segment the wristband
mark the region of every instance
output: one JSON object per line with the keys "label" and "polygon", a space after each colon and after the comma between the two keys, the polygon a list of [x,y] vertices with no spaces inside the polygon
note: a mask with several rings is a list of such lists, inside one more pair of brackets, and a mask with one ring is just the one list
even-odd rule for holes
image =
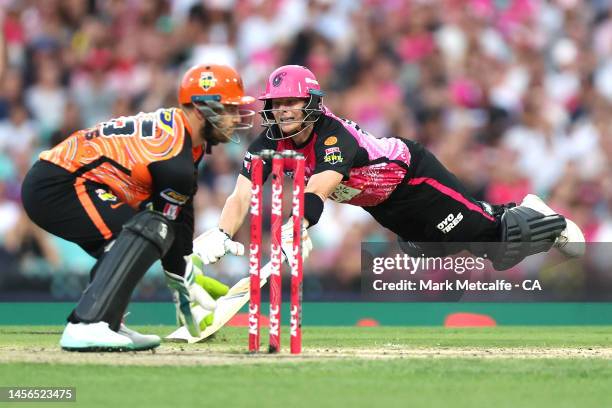
{"label": "wristband", "polygon": [[309,222],[308,228],[309,228],[317,224],[323,211],[324,205],[323,201],[317,194],[309,192],[304,193],[304,218]]}

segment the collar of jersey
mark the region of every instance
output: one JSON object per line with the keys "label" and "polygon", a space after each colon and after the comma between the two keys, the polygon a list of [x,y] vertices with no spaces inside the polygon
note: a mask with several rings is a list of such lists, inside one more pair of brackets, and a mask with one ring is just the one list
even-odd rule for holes
{"label": "collar of jersey", "polygon": [[315,124],[308,138],[303,143],[299,145],[295,143],[295,142],[291,137],[291,142],[295,149],[300,150],[298,149],[302,149],[305,147],[312,141],[316,134],[315,130],[316,124]]}

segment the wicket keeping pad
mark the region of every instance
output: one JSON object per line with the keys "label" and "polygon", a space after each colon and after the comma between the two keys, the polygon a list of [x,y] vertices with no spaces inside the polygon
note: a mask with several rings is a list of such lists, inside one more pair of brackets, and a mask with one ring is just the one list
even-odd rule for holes
{"label": "wicket keeping pad", "polygon": [[74,311],[79,321],[88,323],[102,321],[108,322],[112,330],[118,330],[122,318],[135,286],[153,263],[164,256],[172,244],[174,237],[174,232],[171,225],[164,216],[152,211],[146,210],[137,214],[124,225],[121,232],[110,249],[97,263],[95,277],[83,293]]}

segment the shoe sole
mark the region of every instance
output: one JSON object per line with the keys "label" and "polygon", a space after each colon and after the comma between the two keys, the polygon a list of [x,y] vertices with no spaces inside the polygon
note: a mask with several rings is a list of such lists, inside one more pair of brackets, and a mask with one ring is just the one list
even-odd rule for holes
{"label": "shoe sole", "polygon": [[130,346],[123,346],[119,347],[111,346],[99,346],[77,347],[66,347],[62,346],[61,349],[70,352],[121,352],[140,351],[144,351],[151,350],[157,348],[159,344],[155,345],[141,346],[138,347]]}

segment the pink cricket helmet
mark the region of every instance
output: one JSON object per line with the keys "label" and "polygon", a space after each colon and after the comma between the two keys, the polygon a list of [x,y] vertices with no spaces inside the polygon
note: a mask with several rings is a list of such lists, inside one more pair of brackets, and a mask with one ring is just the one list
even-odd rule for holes
{"label": "pink cricket helmet", "polygon": [[267,82],[265,92],[258,98],[261,100],[292,97],[299,98],[309,98],[311,95],[310,90],[321,92],[320,86],[314,74],[308,68],[297,65],[286,65],[278,68],[271,73]]}
{"label": "pink cricket helmet", "polygon": [[[264,108],[259,112],[264,119],[263,126],[268,128],[267,137],[274,140],[282,139],[294,136],[298,133],[287,135],[283,135],[278,125],[279,124],[274,118],[271,100],[279,98],[301,98],[308,99],[308,101],[303,109],[304,113],[304,119],[300,122],[303,124],[311,124],[317,121],[322,113],[322,103],[321,99],[324,94],[315,76],[308,68],[298,65],[286,65],[278,68],[271,73],[267,82],[265,92],[257,98],[264,101]],[[297,133],[306,129],[304,128]]]}

